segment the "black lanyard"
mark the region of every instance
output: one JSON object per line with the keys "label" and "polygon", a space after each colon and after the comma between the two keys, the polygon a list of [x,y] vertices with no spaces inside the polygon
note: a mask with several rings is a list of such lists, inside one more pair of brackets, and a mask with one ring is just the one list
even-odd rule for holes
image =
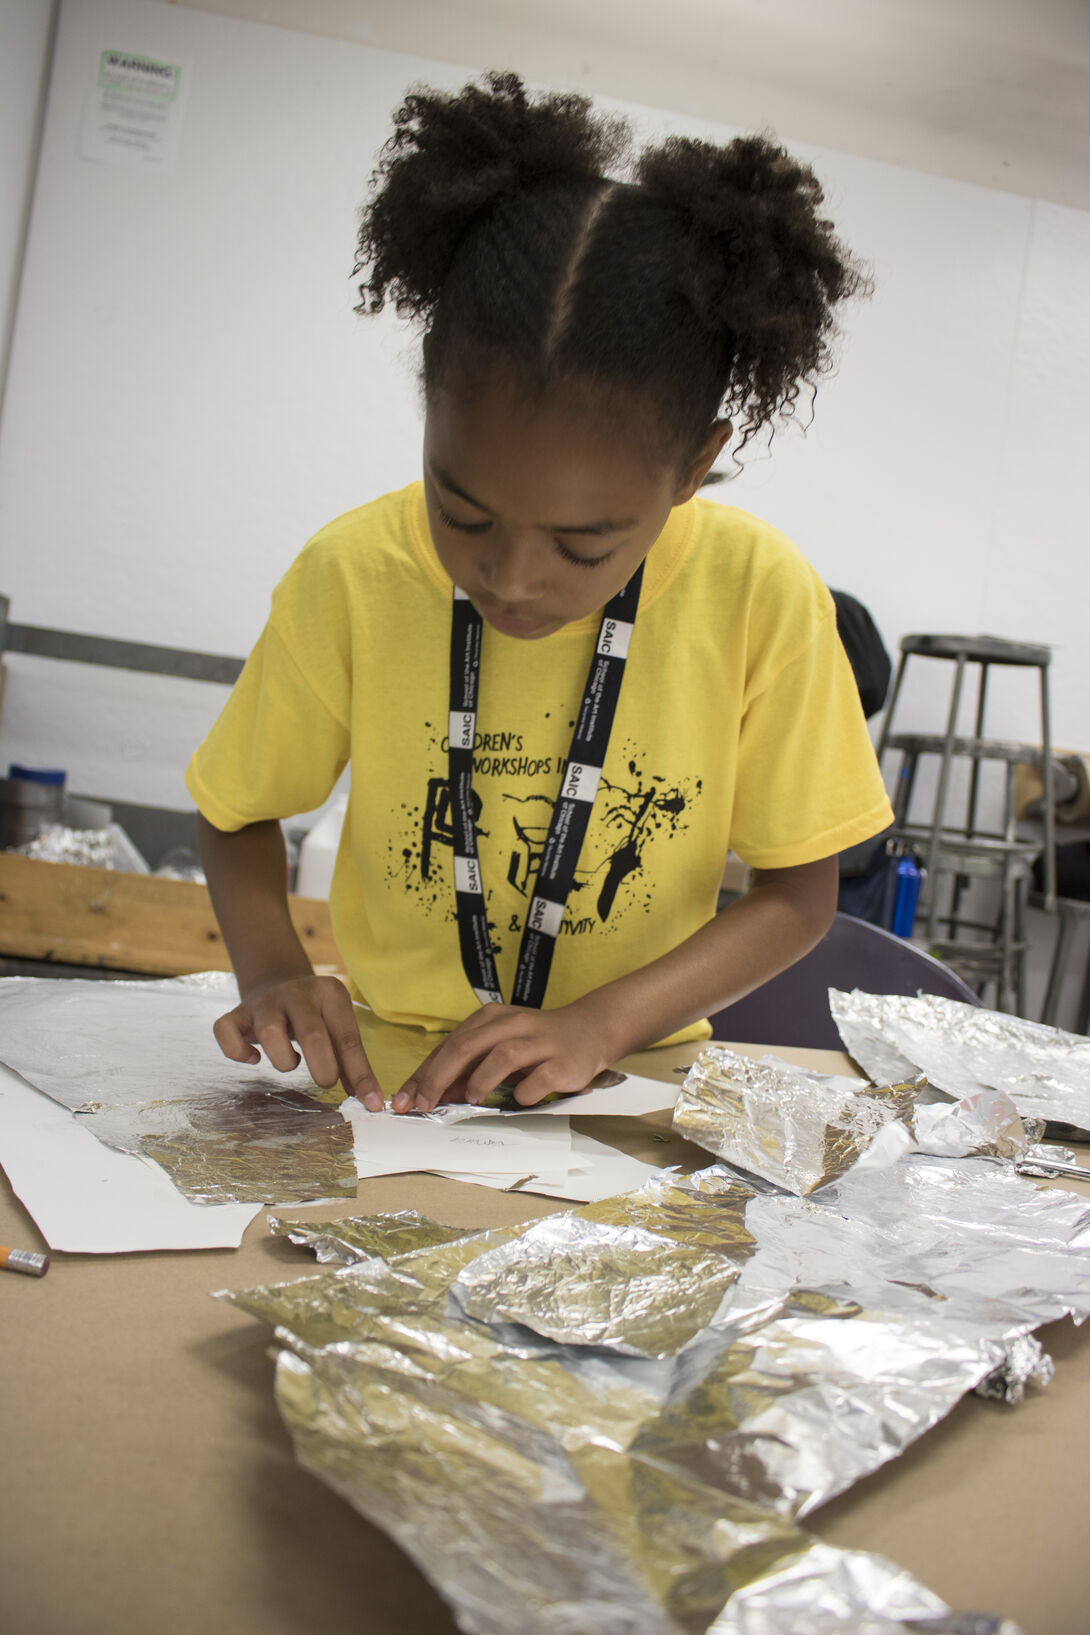
{"label": "black lanyard", "polygon": [[[605,608],[521,941],[511,1003],[540,1008],[544,999],[557,935],[572,883],[604,762],[618,702],[643,576],[643,564]],[[464,592],[454,588],[450,655],[449,782],[457,919],[463,969],[480,1003],[502,1003],[490,934],[474,825],[472,779],[483,621]]]}

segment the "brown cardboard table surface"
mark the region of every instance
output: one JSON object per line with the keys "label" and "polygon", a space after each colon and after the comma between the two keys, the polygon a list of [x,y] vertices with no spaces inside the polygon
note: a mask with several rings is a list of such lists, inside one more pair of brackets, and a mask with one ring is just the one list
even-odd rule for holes
{"label": "brown cardboard table surface", "polygon": [[[57,1254],[45,1279],[0,1274],[0,1633],[11,1635],[454,1635],[451,1613],[394,1544],[297,1465],[274,1404],[268,1328],[208,1294],[212,1290],[309,1275],[316,1265],[307,1252],[269,1235],[264,1212],[252,1223],[241,1249],[94,1257]],[[1040,1332],[1057,1365],[1054,1383],[1015,1409],[969,1397],[904,1455],[808,1519],[806,1525],[831,1544],[885,1553],[961,1610],[1004,1612],[1030,1635],[1087,1635],[1086,1561],[1090,1538],[1090,1334],[1065,1321]],[[557,1200],[507,1194],[420,1174],[361,1182],[357,1201],[293,1212],[317,1216],[415,1207],[449,1223],[481,1225],[529,1219],[568,1206]],[[666,1114],[639,1120],[587,1120],[584,1128],[651,1161],[697,1167],[708,1157],[672,1136]],[[0,1188],[0,1243],[41,1248],[41,1237],[4,1179]],[[694,1055],[691,1045],[630,1058],[632,1069],[664,1078]],[[780,1051],[791,1060],[842,1071],[847,1060],[833,1052]]]}

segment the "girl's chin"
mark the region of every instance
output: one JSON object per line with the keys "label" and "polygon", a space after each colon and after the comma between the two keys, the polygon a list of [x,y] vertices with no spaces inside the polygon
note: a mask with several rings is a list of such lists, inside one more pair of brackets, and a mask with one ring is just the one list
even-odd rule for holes
{"label": "girl's chin", "polygon": [[564,621],[555,619],[536,619],[516,618],[481,609],[482,616],[491,627],[500,633],[512,637],[529,640],[535,639],[552,633],[561,628]]}

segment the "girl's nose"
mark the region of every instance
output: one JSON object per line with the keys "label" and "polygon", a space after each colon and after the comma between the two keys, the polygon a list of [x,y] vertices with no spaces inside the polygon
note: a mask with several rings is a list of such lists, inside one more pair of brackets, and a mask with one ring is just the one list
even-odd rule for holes
{"label": "girl's nose", "polygon": [[529,540],[509,540],[503,542],[491,541],[480,562],[480,574],[483,585],[498,599],[512,605],[528,602],[540,596],[544,587],[541,543]]}

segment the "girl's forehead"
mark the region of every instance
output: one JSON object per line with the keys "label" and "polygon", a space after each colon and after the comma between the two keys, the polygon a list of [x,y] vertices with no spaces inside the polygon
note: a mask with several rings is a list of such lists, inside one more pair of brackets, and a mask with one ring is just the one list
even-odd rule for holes
{"label": "girl's forehead", "polygon": [[590,387],[559,386],[546,393],[521,393],[516,384],[492,382],[468,394],[445,390],[428,395],[425,431],[425,453],[431,476],[450,477],[474,497],[490,504],[484,489],[496,500],[509,491],[547,495],[559,489],[565,496],[591,498],[624,490],[636,504],[640,497],[656,500],[662,485],[674,480],[673,464],[659,447],[663,438],[652,411],[634,400]]}

